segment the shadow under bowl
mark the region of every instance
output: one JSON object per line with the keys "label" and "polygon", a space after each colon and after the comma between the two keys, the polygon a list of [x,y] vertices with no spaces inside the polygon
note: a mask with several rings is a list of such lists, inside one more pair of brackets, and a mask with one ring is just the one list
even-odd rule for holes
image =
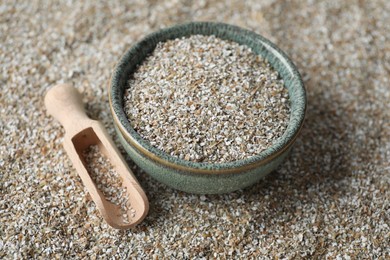
{"label": "shadow under bowl", "polygon": [[[221,23],[205,22],[191,22],[160,30],[147,36],[135,44],[125,53],[116,66],[113,72],[109,88],[109,97],[111,112],[114,120],[114,124],[121,143],[133,161],[156,180],[176,189],[191,193],[206,194],[213,194],[230,192],[254,184],[281,164],[289,152],[303,124],[306,108],[306,92],[300,75],[295,66],[287,56],[276,46],[268,40],[254,32],[231,25]],[[147,56],[152,53],[158,43],[173,39],[192,36],[197,34],[202,35],[213,35],[219,38],[236,42],[249,47],[257,54],[266,59],[279,74],[288,90],[291,110],[289,124],[283,135],[275,141],[271,147],[256,155],[245,159],[224,163],[209,163],[188,161],[170,155],[154,147],[146,140],[141,137],[132,127],[124,111],[124,92],[127,87],[130,77]]]}

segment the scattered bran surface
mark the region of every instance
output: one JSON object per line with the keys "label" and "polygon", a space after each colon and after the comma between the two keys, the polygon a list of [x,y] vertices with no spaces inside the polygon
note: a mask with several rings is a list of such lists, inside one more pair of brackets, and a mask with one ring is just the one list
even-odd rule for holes
{"label": "scattered bran surface", "polygon": [[[88,1],[6,1],[0,3],[0,134],[0,258],[95,258],[99,257],[178,258],[272,258],[389,259],[390,143],[390,2],[385,0],[371,1],[246,1],[110,1],[106,2]],[[211,20],[227,22],[251,29],[265,36],[277,44],[293,59],[303,76],[309,100],[305,125],[290,156],[280,168],[252,187],[225,195],[204,196],[187,194],[173,190],[153,180],[136,167],[131,166],[150,199],[151,210],[144,222],[132,230],[120,231],[111,228],[103,221],[73,168],[61,144],[64,132],[61,126],[45,113],[43,97],[48,88],[56,83],[70,82],[86,95],[84,99],[91,117],[101,120],[114,137],[114,132],[107,100],[107,86],[113,66],[123,52],[144,35],[162,27],[190,20]]]}

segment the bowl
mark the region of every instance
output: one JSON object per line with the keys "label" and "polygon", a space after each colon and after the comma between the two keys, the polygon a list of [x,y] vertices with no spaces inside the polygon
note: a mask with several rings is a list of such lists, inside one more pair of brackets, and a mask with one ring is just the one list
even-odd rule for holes
{"label": "bowl", "polygon": [[[147,173],[157,180],[173,188],[190,193],[207,194],[225,193],[244,188],[255,183],[279,166],[286,157],[291,149],[303,124],[306,108],[306,92],[300,74],[289,58],[275,45],[265,38],[251,31],[227,24],[208,22],[191,22],[160,30],[147,36],[132,46],[122,57],[114,69],[109,88],[109,101],[115,127],[119,140],[132,160]],[[290,102],[290,119],[287,128],[282,136],[275,141],[271,147],[256,155],[245,159],[223,163],[194,162],[180,159],[154,147],[134,130],[127,118],[123,108],[123,102],[124,92],[131,74],[136,70],[138,65],[152,52],[158,43],[177,38],[188,37],[195,34],[206,35],[213,35],[222,39],[229,40],[248,46],[256,53],[264,57],[279,74],[288,90]]]}

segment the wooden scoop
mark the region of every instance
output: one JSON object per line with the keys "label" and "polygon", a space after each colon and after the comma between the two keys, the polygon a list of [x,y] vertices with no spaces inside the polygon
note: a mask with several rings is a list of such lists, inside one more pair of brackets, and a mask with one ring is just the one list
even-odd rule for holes
{"label": "wooden scoop", "polygon": [[[66,131],[63,145],[73,164],[101,214],[110,226],[120,229],[125,229],[130,228],[141,222],[145,217],[148,211],[149,206],[147,198],[145,194],[132,172],[128,167],[124,159],[109,136],[103,125],[98,121],[90,119],[85,113],[83,106],[81,94],[72,86],[65,84],[61,84],[55,86],[48,91],[45,97],[45,105],[49,113],[63,125]],[[82,155],[83,151],[92,145],[97,145],[102,153],[106,155],[122,179],[123,186],[127,188],[129,206],[136,212],[126,212],[129,217],[126,221],[121,213],[121,207],[108,201],[97,187],[91,178],[87,169],[85,160]]]}

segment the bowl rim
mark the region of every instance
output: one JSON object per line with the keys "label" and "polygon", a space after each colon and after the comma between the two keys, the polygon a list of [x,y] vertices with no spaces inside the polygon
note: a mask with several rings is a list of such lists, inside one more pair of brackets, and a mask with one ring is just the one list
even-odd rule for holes
{"label": "bowl rim", "polygon": [[[237,173],[253,169],[268,163],[289,149],[295,141],[303,125],[307,107],[307,102],[306,91],[301,77],[297,69],[288,56],[273,43],[255,32],[225,23],[207,22],[190,22],[188,23],[180,24],[159,30],[148,35],[133,45],[125,52],[116,65],[112,74],[108,90],[109,98],[109,104],[114,123],[120,135],[133,147],[150,159],[168,167],[188,172],[208,174],[225,173]],[[127,70],[129,63],[135,61],[135,57],[142,46],[149,44],[155,46],[156,39],[161,39],[166,40],[165,35],[177,33],[189,27],[195,30],[208,30],[209,33],[201,33],[206,35],[210,35],[214,34],[213,30],[227,30],[254,41],[259,44],[287,70],[291,81],[295,84],[295,93],[298,97],[298,103],[295,108],[298,112],[290,114],[290,119],[287,128],[282,136],[275,140],[270,147],[255,155],[244,159],[221,163],[215,162],[198,162],[188,161],[169,154],[151,145],[147,140],[143,138],[132,128],[123,108],[123,91],[120,91],[120,84],[123,79],[124,71]],[[179,35],[173,38],[183,37]],[[236,41],[235,39],[227,38],[231,40]],[[275,68],[279,73],[281,71]]]}

